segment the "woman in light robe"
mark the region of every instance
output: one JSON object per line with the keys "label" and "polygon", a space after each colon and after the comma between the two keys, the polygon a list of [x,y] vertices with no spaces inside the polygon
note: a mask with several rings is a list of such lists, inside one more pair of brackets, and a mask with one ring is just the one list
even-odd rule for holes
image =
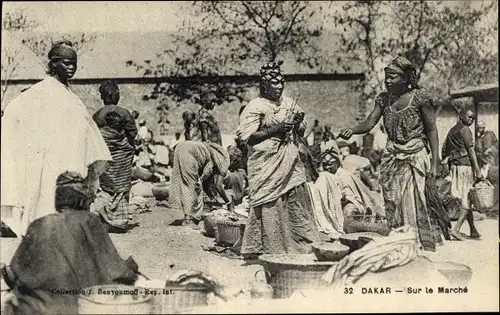
{"label": "woman in light robe", "polygon": [[301,161],[297,138],[303,136],[306,128],[304,113],[291,98],[281,96],[284,89],[284,76],[280,69],[280,63],[268,63],[261,68],[260,96],[249,103],[241,114],[237,136],[248,145],[248,172],[250,209],[249,214],[249,221],[245,229],[241,251],[246,259],[252,259],[261,254],[308,253],[311,249],[310,243],[318,239],[319,234],[315,225],[310,197],[307,190],[305,165]]}
{"label": "woman in light robe", "polygon": [[1,142],[2,146],[1,155],[1,197],[2,221],[10,227],[18,237],[24,235],[29,224],[36,219],[55,212],[54,199],[56,180],[59,175],[66,171],[77,172],[89,178],[90,188],[94,195],[97,188],[99,176],[105,168],[106,163],[112,159],[109,151],[98,129],[81,100],[69,89],[68,82],[75,74],[77,66],[77,55],[70,42],[64,41],[55,43],[49,53],[48,77],[14,99],[6,108],[2,119]]}
{"label": "woman in light robe", "polygon": [[346,218],[352,215],[366,215],[373,214],[382,219],[385,215],[382,196],[375,192],[371,191],[352,173],[342,167],[339,152],[334,150],[328,150],[322,154],[321,165],[323,169],[315,183],[308,183],[314,206],[314,215],[320,231],[333,237],[338,237],[346,232]]}

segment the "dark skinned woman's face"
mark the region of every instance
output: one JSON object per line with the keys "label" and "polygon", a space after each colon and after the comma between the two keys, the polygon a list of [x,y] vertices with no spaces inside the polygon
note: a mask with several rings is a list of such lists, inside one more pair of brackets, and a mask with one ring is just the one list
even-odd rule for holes
{"label": "dark skinned woman's face", "polygon": [[271,81],[266,84],[265,89],[265,97],[270,99],[273,100],[277,100],[282,96],[284,89],[284,83],[282,82],[275,81]]}
{"label": "dark skinned woman's face", "polygon": [[385,84],[387,91],[392,92],[396,92],[403,91],[407,83],[403,75],[395,73],[389,72],[385,72]]}
{"label": "dark skinned woman's face", "polygon": [[464,125],[469,126],[471,126],[475,120],[475,113],[469,110],[467,111],[461,115],[460,119]]}
{"label": "dark skinned woman's face", "polygon": [[66,80],[70,79],[75,75],[77,68],[77,59],[57,59],[59,60],[52,61],[52,66],[51,66],[56,75],[60,78],[64,80]]}
{"label": "dark skinned woman's face", "polygon": [[323,171],[328,172],[335,175],[340,166],[340,162],[338,160],[334,159],[333,160],[325,161],[322,162]]}

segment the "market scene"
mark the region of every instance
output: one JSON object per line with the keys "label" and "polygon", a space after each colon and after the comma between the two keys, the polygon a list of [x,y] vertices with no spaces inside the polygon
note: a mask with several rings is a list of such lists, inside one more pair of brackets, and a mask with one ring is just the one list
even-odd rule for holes
{"label": "market scene", "polygon": [[1,231],[1,309],[4,314],[119,314],[467,311],[498,311],[499,260],[498,53],[498,1],[315,1],[95,2],[60,2],[11,2],[2,6]]}

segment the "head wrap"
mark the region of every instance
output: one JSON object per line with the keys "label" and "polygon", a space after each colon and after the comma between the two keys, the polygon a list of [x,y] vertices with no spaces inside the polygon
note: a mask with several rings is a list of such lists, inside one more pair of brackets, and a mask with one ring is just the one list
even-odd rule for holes
{"label": "head wrap", "polygon": [[73,47],[73,44],[69,41],[59,41],[54,43],[51,49],[48,54],[48,57],[50,61],[61,59],[77,59],[77,56],[76,51]]}
{"label": "head wrap", "polygon": [[243,152],[236,146],[231,146],[227,149],[231,163],[235,163],[242,160],[243,156]]}
{"label": "head wrap", "polygon": [[283,63],[283,61],[279,61],[277,62],[270,62],[262,66],[260,70],[261,80],[261,82],[265,82],[276,81],[279,83],[281,83],[285,81],[284,75],[280,67]]}
{"label": "head wrap", "polygon": [[203,142],[208,148],[210,152],[211,158],[214,165],[220,175],[225,176],[227,173],[230,163],[230,158],[228,152],[221,146],[215,143],[207,143]]}
{"label": "head wrap", "polygon": [[334,160],[340,162],[340,158],[338,150],[337,150],[333,148],[327,150],[321,154],[321,163],[330,163]]}
{"label": "head wrap", "polygon": [[208,92],[203,93],[200,98],[201,102],[203,102],[216,101],[218,98],[216,93],[212,91],[208,91]]}
{"label": "head wrap", "polygon": [[384,68],[384,71],[388,73],[394,73],[406,76],[407,79],[412,88],[420,88],[417,83],[417,78],[416,69],[414,65],[407,59],[401,56],[396,57],[388,66]]}
{"label": "head wrap", "polygon": [[110,96],[116,93],[119,93],[119,88],[117,84],[113,81],[111,80],[107,80],[107,81],[101,84],[99,88],[99,93],[100,91],[101,95],[108,96]]}
{"label": "head wrap", "polygon": [[477,127],[480,128],[486,128],[486,125],[484,121],[478,121],[477,123]]}

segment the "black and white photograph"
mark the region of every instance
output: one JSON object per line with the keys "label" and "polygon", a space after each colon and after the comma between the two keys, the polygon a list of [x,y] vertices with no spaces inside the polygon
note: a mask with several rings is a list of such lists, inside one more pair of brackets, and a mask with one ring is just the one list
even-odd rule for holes
{"label": "black and white photograph", "polygon": [[499,312],[499,145],[498,0],[416,0],[398,1],[358,0],[340,1],[2,1],[1,58],[1,236],[0,241],[1,313],[6,315],[65,314],[202,314],[484,312]]}

